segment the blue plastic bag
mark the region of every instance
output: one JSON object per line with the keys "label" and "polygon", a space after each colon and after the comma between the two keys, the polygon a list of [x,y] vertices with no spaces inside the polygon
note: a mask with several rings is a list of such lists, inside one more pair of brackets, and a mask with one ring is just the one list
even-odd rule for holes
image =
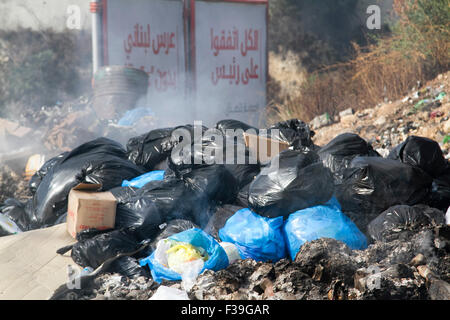
{"label": "blue plastic bag", "polygon": [[[202,230],[197,228],[193,228],[173,235],[167,238],[177,241],[189,243],[194,246],[203,248],[208,253],[208,259],[204,264],[203,269],[199,272],[201,273],[206,269],[217,271],[226,268],[229,263],[227,255],[225,251],[219,243],[211,236],[206,233]],[[181,274],[178,273],[159,263],[155,258],[155,251],[148,257],[140,260],[140,265],[143,266],[148,265],[150,269],[154,281],[160,283],[163,279],[175,281],[178,280],[182,280]]]}
{"label": "blue plastic bag", "polygon": [[270,261],[275,262],[286,257],[286,247],[282,229],[283,225],[283,217],[269,218],[263,217],[253,212],[250,209],[246,208],[238,211],[228,219],[224,227],[219,230],[219,236],[222,241],[229,242],[235,244],[238,249],[240,256],[244,259],[251,258],[257,261]]}
{"label": "blue plastic bag", "polygon": [[122,187],[126,187],[128,186],[130,187],[141,188],[148,183],[152,181],[159,181],[163,180],[165,175],[165,171],[163,170],[159,170],[155,171],[152,171],[145,174],[137,177],[129,181],[125,179],[122,183]]}
{"label": "blue plastic bag", "polygon": [[339,240],[345,243],[352,249],[363,249],[367,247],[367,240],[365,236],[348,217],[343,214],[337,200],[333,197],[327,204],[313,207],[297,211],[289,216],[284,226],[284,233],[288,250],[291,258],[293,260],[303,244],[308,241],[310,241],[325,237]]}
{"label": "blue plastic bag", "polygon": [[118,121],[118,125],[125,126],[133,126],[137,121],[146,116],[154,116],[154,114],[150,108],[146,107],[140,107],[130,110],[128,110],[122,118]]}

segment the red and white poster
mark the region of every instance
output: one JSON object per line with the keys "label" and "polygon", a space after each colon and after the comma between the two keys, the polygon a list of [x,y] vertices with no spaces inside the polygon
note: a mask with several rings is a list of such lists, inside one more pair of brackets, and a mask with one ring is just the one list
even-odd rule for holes
{"label": "red and white poster", "polygon": [[149,101],[164,101],[164,97],[184,96],[186,92],[185,79],[185,66],[183,3],[181,0],[103,0],[103,9],[104,65],[125,65],[144,70],[149,76],[149,88],[148,93]]}
{"label": "red and white poster", "polygon": [[125,65],[144,70],[150,75],[147,106],[164,109],[166,115],[185,118],[191,120],[202,120],[204,124],[210,126],[221,119],[232,118],[254,125],[258,125],[266,105],[267,60],[267,0],[228,0],[218,1],[196,0],[103,0],[103,15],[104,65]]}
{"label": "red and white poster", "polygon": [[266,105],[266,90],[267,54],[266,50],[267,34],[267,3],[263,1],[234,1],[219,2],[195,1],[195,6],[190,9],[194,11],[194,23],[195,41],[194,58],[196,100],[197,114],[201,115],[201,119],[209,123],[213,123],[224,118],[231,118],[243,121],[253,125],[258,125],[263,109]]}

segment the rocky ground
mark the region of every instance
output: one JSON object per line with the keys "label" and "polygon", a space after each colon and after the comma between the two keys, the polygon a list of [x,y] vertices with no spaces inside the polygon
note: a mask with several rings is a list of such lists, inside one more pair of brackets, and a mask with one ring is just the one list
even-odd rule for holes
{"label": "rocky ground", "polygon": [[324,145],[336,136],[345,132],[350,132],[358,134],[372,144],[383,155],[392,148],[405,140],[408,136],[413,135],[431,138],[439,143],[448,160],[450,149],[450,138],[445,139],[450,133],[450,71],[418,88],[413,89],[407,96],[394,102],[388,101],[374,107],[357,111],[345,110],[333,124],[331,119],[320,122],[318,117],[311,125],[315,130],[314,142],[320,146]]}
{"label": "rocky ground", "polygon": [[[324,238],[306,243],[301,249],[294,261],[283,259],[274,264],[259,262],[249,259],[237,261],[226,268],[217,272],[207,270],[199,277],[188,295],[191,300],[318,300],[429,299],[446,300],[450,299],[450,226],[435,227],[426,225],[420,229],[396,231],[395,240],[373,244],[365,250],[350,250],[344,243],[331,239]],[[117,274],[106,273],[99,276],[88,286],[81,291],[67,293],[54,298],[61,299],[102,300],[146,300],[152,297],[159,285],[150,278],[142,276],[131,279]],[[164,282],[160,285],[181,289],[180,283]]]}
{"label": "rocky ground", "polygon": [[21,201],[24,201],[32,197],[29,192],[28,183],[23,176],[16,172],[6,165],[2,165],[0,172],[0,203],[3,203],[6,199],[10,198],[14,198]]}

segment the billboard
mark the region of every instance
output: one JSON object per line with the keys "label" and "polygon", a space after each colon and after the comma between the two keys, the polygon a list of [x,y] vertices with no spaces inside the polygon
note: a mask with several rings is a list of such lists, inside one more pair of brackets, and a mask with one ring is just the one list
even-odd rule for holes
{"label": "billboard", "polygon": [[267,0],[228,0],[218,1],[194,0],[103,0],[103,39],[104,65],[123,65],[138,68],[147,72],[150,78],[149,83],[148,102],[150,106],[159,106],[192,115],[193,119],[203,120],[206,125],[211,125],[217,121],[226,118],[238,119],[257,126],[266,103],[267,59]]}
{"label": "billboard", "polygon": [[162,100],[164,96],[185,95],[185,63],[183,2],[172,0],[135,0],[131,1],[123,0],[103,0],[103,15],[104,65],[125,65],[146,71],[149,76],[149,87],[148,94],[151,99]]}
{"label": "billboard", "polygon": [[231,118],[243,121],[257,126],[263,110],[266,104],[267,58],[267,3],[263,1],[228,1],[218,2],[196,1],[191,9],[194,13],[193,26],[194,37],[193,42],[195,46],[193,52],[194,57],[195,91],[197,114],[201,114],[203,119],[208,122],[214,122],[226,118]]}

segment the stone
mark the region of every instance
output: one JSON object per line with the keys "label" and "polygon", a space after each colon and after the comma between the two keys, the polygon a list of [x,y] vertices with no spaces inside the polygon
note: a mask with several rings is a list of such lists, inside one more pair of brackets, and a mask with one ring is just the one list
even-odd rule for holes
{"label": "stone", "polygon": [[425,265],[422,265],[417,267],[418,272],[424,279],[428,279],[433,276],[433,274],[431,270]]}
{"label": "stone", "polygon": [[450,284],[440,279],[432,279],[429,286],[428,293],[429,295],[431,300],[437,300],[446,301],[450,300]]}
{"label": "stone", "polygon": [[410,265],[415,266],[425,265],[426,263],[426,259],[424,255],[420,253],[411,260]]}
{"label": "stone", "polygon": [[348,115],[341,117],[341,123],[345,125],[350,125],[355,124],[358,119],[355,115],[351,114],[353,115]]}
{"label": "stone", "polygon": [[381,116],[374,121],[374,125],[379,126],[381,126],[385,124],[386,122],[387,121],[385,116]]}
{"label": "stone", "polygon": [[341,117],[341,118],[348,115],[353,115],[354,112],[352,108],[348,108],[340,112],[339,113],[339,117]]}

